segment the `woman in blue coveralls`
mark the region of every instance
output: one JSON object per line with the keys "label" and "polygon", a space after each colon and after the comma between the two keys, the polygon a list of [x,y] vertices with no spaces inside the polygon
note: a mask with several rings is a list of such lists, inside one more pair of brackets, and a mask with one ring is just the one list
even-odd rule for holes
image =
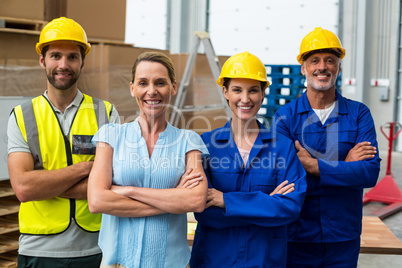
{"label": "woman in blue coveralls", "polygon": [[286,225],[298,217],[304,199],[306,187],[306,174],[299,160],[291,140],[284,138],[277,139],[274,134],[256,120],[257,113],[260,108],[265,95],[265,89],[269,86],[265,67],[259,59],[247,51],[233,56],[227,60],[223,66],[217,83],[222,87],[224,95],[232,112],[232,118],[225,126],[203,134],[202,138],[211,155],[205,160],[204,167],[209,184],[206,209],[201,213],[194,213],[198,222],[194,240],[190,264],[192,268],[207,267],[286,267]]}

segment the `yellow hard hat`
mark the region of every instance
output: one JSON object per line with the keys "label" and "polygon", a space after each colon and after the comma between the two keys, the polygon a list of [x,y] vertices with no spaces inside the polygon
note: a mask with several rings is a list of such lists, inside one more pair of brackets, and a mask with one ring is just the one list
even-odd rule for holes
{"label": "yellow hard hat", "polygon": [[82,45],[85,50],[85,56],[89,53],[91,49],[91,45],[88,43],[86,34],[83,28],[78,23],[71,19],[62,17],[50,21],[42,30],[39,39],[39,41],[36,45],[36,50],[38,54],[41,54],[42,49],[51,42],[56,41],[62,41],[64,40],[69,41],[73,41],[77,42]]}
{"label": "yellow hard hat", "polygon": [[267,79],[266,69],[263,63],[257,57],[247,51],[245,52],[234,55],[227,60],[222,67],[220,75],[217,81],[218,85],[222,87],[223,86],[224,78],[243,78],[252,79],[264,82],[267,82],[267,88],[270,84]]}
{"label": "yellow hard hat", "polygon": [[[336,35],[332,32],[328,30],[322,29],[321,27],[317,27],[303,38],[300,48],[300,53],[297,57],[297,60],[300,64],[311,55],[310,52],[314,53],[317,52],[330,52],[336,54],[341,60],[345,55],[345,50],[342,46],[340,41]],[[335,51],[339,49],[339,52]]]}

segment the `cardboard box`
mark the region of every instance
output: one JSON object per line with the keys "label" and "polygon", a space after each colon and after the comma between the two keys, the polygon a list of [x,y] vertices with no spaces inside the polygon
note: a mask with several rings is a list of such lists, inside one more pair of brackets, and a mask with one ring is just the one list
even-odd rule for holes
{"label": "cardboard box", "polygon": [[14,33],[8,33],[0,32],[0,40],[8,40],[5,42],[0,42],[0,96],[36,96],[42,94],[46,88],[46,76],[39,64],[39,57],[35,50],[35,46],[38,40],[38,35]]}
{"label": "cardboard box", "polygon": [[0,0],[0,17],[9,17],[26,19],[37,20],[44,20],[44,4],[45,6],[44,0]]}
{"label": "cardboard box", "polygon": [[77,22],[84,28],[89,39],[106,39],[124,41],[125,37],[126,0],[116,0],[112,1],[108,0],[46,0],[46,19],[50,21],[55,18],[63,16],[73,19]]}
{"label": "cardboard box", "polygon": [[[129,122],[133,120],[138,116],[139,112],[138,106],[135,99],[130,95],[129,88],[129,84],[132,78],[132,67],[135,60],[142,52],[149,51],[159,51],[165,54],[171,58],[175,66],[177,82],[179,86],[188,58],[188,54],[178,54],[170,55],[169,51],[122,46],[97,44],[93,46],[91,53],[88,55],[83,72],[78,84],[80,89],[84,92],[92,96],[110,101],[117,109],[121,117],[121,122]],[[218,89],[215,79],[213,78],[205,55],[201,54],[197,56],[185,104],[188,105],[199,105],[220,104]],[[180,121],[179,127],[193,129],[200,133],[222,126],[228,120],[223,110],[217,110],[215,111],[210,111],[188,112],[183,115]],[[173,109],[168,109],[168,120]],[[175,98],[172,97],[170,104],[174,104]],[[223,56],[222,61],[227,60]]]}
{"label": "cardboard box", "polygon": [[[97,98],[107,100],[114,104],[120,115],[122,122],[131,122],[138,116],[139,110],[135,99],[131,96],[129,87],[132,76],[132,67],[137,57],[145,51],[160,51],[171,58],[175,66],[177,82],[179,86],[188,58],[188,54],[178,54],[172,55],[167,51],[116,45],[94,44],[90,53],[86,58],[84,67],[77,86],[82,92]],[[0,42],[0,94],[4,96],[38,96],[46,90],[46,76],[44,71],[39,65],[39,58],[34,49],[38,37],[33,35],[0,33],[0,38],[8,42]],[[217,86],[206,60],[206,56],[201,54],[197,58],[192,75],[190,85],[186,99],[185,105],[207,105],[220,103]],[[192,129],[201,134],[223,125],[227,120],[224,110],[188,112],[183,115],[178,127]],[[169,108],[167,115],[169,120],[173,108]],[[174,105],[175,97],[171,101],[171,105]]]}

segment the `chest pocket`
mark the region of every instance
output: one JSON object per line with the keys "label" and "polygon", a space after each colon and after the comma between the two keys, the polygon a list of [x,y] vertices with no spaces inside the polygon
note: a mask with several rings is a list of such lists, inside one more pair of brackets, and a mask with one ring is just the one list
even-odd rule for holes
{"label": "chest pocket", "polygon": [[260,191],[269,194],[274,190],[279,183],[278,184],[277,173],[273,170],[266,170],[266,172],[250,172],[249,176],[250,178],[250,191]]}
{"label": "chest pocket", "polygon": [[344,160],[346,157],[348,153],[356,144],[357,135],[357,131],[343,131],[339,133],[339,146],[338,150],[339,154],[339,160]]}

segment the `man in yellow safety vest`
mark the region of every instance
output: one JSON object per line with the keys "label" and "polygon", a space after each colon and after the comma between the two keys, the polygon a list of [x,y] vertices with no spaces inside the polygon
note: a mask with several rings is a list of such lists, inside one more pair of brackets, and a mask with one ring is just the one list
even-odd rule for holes
{"label": "man in yellow safety vest", "polygon": [[91,49],[84,30],[76,21],[62,17],[48,23],[43,29],[35,49],[40,56],[39,64],[45,70],[47,78],[47,89],[44,94],[14,108],[8,122],[8,167],[11,183],[17,197],[22,202],[19,213],[20,238],[19,245],[18,267],[99,267],[102,258],[100,249],[97,244],[101,218],[101,214],[95,215],[89,212],[87,202],[87,178],[91,170],[96,151],[91,142],[91,138],[103,124],[121,122],[116,109],[108,102],[94,98],[80,92],[76,86],[87,55]]}

